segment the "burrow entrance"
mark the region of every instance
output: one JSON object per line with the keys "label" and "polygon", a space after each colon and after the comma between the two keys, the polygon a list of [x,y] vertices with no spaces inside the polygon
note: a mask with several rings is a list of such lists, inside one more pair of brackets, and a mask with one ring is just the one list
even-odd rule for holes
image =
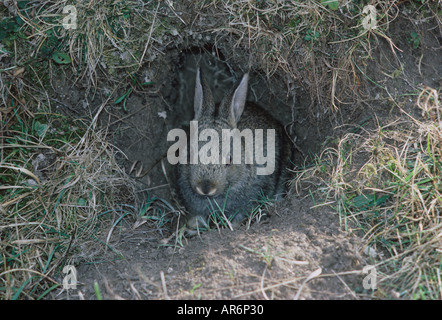
{"label": "burrow entrance", "polygon": [[205,74],[214,95],[215,102],[219,102],[227,92],[246,71],[250,73],[248,100],[256,102],[266,109],[286,127],[287,133],[293,141],[292,169],[297,166],[301,166],[312,159],[314,154],[318,152],[326,136],[331,134],[330,119],[317,115],[312,116],[309,95],[302,87],[297,87],[293,79],[293,87],[288,87],[285,75],[275,74],[269,78],[264,71],[257,69],[249,69],[247,65],[240,65],[223,53],[221,49],[211,44],[199,47],[191,47],[181,51],[171,49],[160,62],[142,71],[144,80],[149,82],[151,78],[158,79],[149,92],[135,92],[128,98],[125,111],[115,105],[111,107],[121,121],[114,120],[109,114],[101,117],[104,126],[108,127],[113,136],[112,141],[127,157],[123,161],[127,171],[136,179],[140,190],[140,205],[146,199],[146,195],[158,197],[172,203],[176,200],[173,196],[174,170],[165,157],[171,143],[167,141],[167,134],[171,129],[180,128],[189,124],[193,117],[193,102],[196,70],[199,65]]}

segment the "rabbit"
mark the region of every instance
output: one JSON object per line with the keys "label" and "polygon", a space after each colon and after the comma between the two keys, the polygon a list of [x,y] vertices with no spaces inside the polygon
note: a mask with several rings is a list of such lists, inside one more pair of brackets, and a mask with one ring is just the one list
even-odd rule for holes
{"label": "rabbit", "polygon": [[[194,101],[194,121],[198,121],[198,130],[213,129],[219,133],[220,141],[223,129],[237,129],[241,131],[247,128],[253,132],[257,129],[274,129],[275,134],[274,161],[274,169],[272,174],[257,174],[258,170],[264,168],[254,159],[253,163],[245,161],[244,142],[241,147],[241,163],[234,163],[232,152],[226,153],[219,148],[219,163],[213,164],[178,164],[176,168],[176,186],[178,194],[189,213],[186,224],[188,229],[195,229],[202,226],[207,227],[211,208],[222,208],[225,216],[236,226],[246,219],[256,205],[260,192],[270,198],[274,198],[283,188],[283,178],[290,154],[290,145],[283,126],[265,110],[255,103],[246,101],[248,86],[248,73],[244,74],[239,84],[226,94],[220,104],[215,105],[211,91],[200,69],[198,67],[196,78]],[[268,151],[266,139],[264,139],[264,154]]]}

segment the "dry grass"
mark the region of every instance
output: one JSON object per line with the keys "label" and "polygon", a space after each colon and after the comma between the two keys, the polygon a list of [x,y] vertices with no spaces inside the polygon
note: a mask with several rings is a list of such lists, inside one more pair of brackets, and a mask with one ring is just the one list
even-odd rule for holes
{"label": "dry grass", "polygon": [[62,270],[64,266],[86,260],[92,260],[106,248],[104,232],[124,215],[132,213],[124,203],[133,203],[134,185],[116,162],[117,150],[105,140],[106,133],[95,129],[95,119],[87,123],[81,119],[74,119],[52,112],[48,93],[39,80],[31,85],[24,68],[13,68],[11,72],[5,72],[1,79],[1,92],[4,105],[0,107],[0,287],[0,299],[37,299],[46,297],[51,291],[61,286],[63,277]]}
{"label": "dry grass", "polygon": [[[90,242],[96,243],[103,227],[108,228],[104,221],[113,222],[125,213],[124,201],[130,198],[134,191],[130,181],[115,162],[115,150],[105,141],[103,133],[87,131],[76,144],[67,142],[57,147],[51,146],[44,143],[21,138],[22,134],[7,129],[2,137],[2,160],[0,166],[0,172],[3,178],[0,194],[1,204],[0,248],[2,265],[0,294],[3,299],[29,298],[31,299],[44,297],[51,290],[61,285],[61,270],[64,265],[76,263],[81,260],[91,260],[106,247],[94,245],[95,252],[91,252]],[[40,170],[37,158],[41,159]],[[16,152],[19,148],[25,152]]]}
{"label": "dry grass", "polygon": [[299,192],[302,188],[314,189],[315,194],[339,213],[341,223],[348,230],[358,233],[365,239],[370,250],[372,263],[379,273],[378,288],[376,294],[379,298],[392,297],[399,297],[411,299],[440,299],[442,295],[441,273],[442,223],[442,113],[438,91],[425,87],[417,98],[416,107],[422,110],[422,119],[418,120],[407,114],[408,121],[399,120],[370,131],[366,131],[361,134],[346,134],[337,144],[335,148],[326,149],[317,161],[317,165],[301,173],[295,183]]}
{"label": "dry grass", "polygon": [[295,86],[301,85],[310,94],[312,114],[328,109],[337,110],[341,104],[351,104],[363,81],[354,63],[361,57],[369,57],[371,53],[371,40],[379,38],[386,39],[395,51],[394,41],[388,36],[388,26],[398,15],[400,8],[388,1],[375,0],[370,2],[378,11],[375,29],[367,29],[362,24],[367,15],[363,13],[364,2],[348,2],[341,4],[337,10],[323,1],[300,2],[296,1],[198,1],[190,12],[185,1],[142,1],[116,2],[111,0],[76,1],[77,29],[64,29],[60,24],[63,15],[63,8],[71,2],[65,1],[41,1],[31,10],[20,11],[16,6],[11,9],[19,14],[24,23],[23,32],[32,42],[32,47],[16,48],[17,65],[29,63],[29,57],[50,57],[55,52],[62,52],[70,55],[72,72],[80,80],[94,87],[105,78],[116,83],[125,82],[129,75],[139,72],[143,63],[152,61],[164,55],[165,51],[177,45],[192,46],[192,41],[185,45],[187,38],[202,46],[208,42],[222,48],[231,47],[247,51],[247,61],[239,61],[253,70],[264,72],[268,79],[277,74],[287,85],[288,95],[293,94]]}

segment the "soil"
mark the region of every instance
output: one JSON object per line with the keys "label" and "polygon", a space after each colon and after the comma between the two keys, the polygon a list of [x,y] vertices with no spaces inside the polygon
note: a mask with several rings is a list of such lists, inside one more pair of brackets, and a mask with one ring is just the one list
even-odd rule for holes
{"label": "soil", "polygon": [[[135,195],[134,216],[124,219],[112,231],[108,250],[98,259],[84,260],[77,266],[79,286],[76,290],[57,291],[56,299],[97,299],[92,284],[97,281],[104,299],[360,299],[368,296],[373,292],[363,289],[363,268],[370,264],[363,242],[357,235],[345,232],[339,216],[328,206],[320,206],[310,196],[296,193],[293,187],[289,189],[286,197],[272,205],[266,217],[248,227],[243,225],[234,230],[215,228],[192,237],[185,237],[181,246],[175,243],[175,231],[179,226],[178,215],[170,211],[173,221],[159,231],[148,224],[140,224],[136,217],[148,194],[163,199],[178,208],[173,193],[173,170],[164,158],[168,147],[166,136],[170,129],[183,126],[191,120],[194,78],[196,65],[201,65],[205,72],[214,75],[210,86],[222,94],[246,69],[226,60],[219,54],[223,48],[221,43],[216,50],[206,46],[171,49],[140,72],[144,80],[155,82],[151,87],[132,92],[127,101],[127,111],[122,110],[121,104],[105,103],[108,90],[104,84],[93,94],[84,91],[78,83],[73,85],[68,75],[53,80],[54,99],[64,102],[59,106],[66,113],[79,117],[95,116],[100,109],[99,126],[109,131],[110,141],[127,156],[119,159],[128,172],[137,160],[136,170],[141,169],[141,178],[131,174],[139,187],[139,194]],[[364,96],[354,105],[343,105],[337,116],[321,116],[312,124],[309,95],[300,87],[295,89],[296,94],[288,97],[286,84],[277,81],[278,74],[271,82],[258,72],[251,74],[249,99],[257,101],[286,125],[299,150],[295,150],[294,164],[302,165],[303,155],[320,151],[328,137],[336,138],[351,127],[368,118],[368,128],[402,115],[390,112],[393,108],[382,89],[365,80]],[[367,77],[383,86],[395,97],[426,85],[435,88],[440,87],[442,59],[440,53],[440,33],[429,24],[420,25],[422,39],[419,48],[413,48],[408,41],[410,29],[408,19],[401,18],[391,24],[392,32],[397,36],[393,41],[403,51],[394,55],[388,40],[379,39],[371,54],[373,58],[368,66],[363,66]],[[100,239],[106,239],[112,227],[108,225],[96,236]],[[404,99],[403,110],[412,113],[412,100]],[[114,96],[121,96],[128,89],[122,87]],[[320,274],[306,282],[309,276],[319,273]],[[104,102],[107,107],[99,109]]]}
{"label": "soil", "polygon": [[[299,299],[356,299],[353,289],[362,287],[363,276],[356,274],[341,274],[349,271],[360,270],[364,264],[360,255],[361,243],[358,238],[348,236],[341,232],[338,220],[331,210],[320,210],[310,209],[312,203],[308,200],[299,200],[293,197],[276,205],[274,214],[264,222],[252,224],[248,231],[245,226],[233,231],[225,229],[203,232],[201,236],[187,239],[182,247],[163,246],[163,238],[139,228],[135,230],[129,225],[122,227],[118,235],[113,235],[112,246],[125,257],[120,260],[115,260],[115,254],[110,252],[107,257],[103,257],[103,263],[86,264],[78,268],[78,278],[81,283],[80,290],[85,298],[94,300],[95,294],[92,285],[94,281],[98,282],[105,298],[148,299],[293,299],[299,294]],[[310,274],[321,267],[322,277],[312,280],[300,291],[301,285]],[[78,298],[77,293],[69,293],[69,298],[73,299]],[[163,272],[164,280],[160,279]]]}

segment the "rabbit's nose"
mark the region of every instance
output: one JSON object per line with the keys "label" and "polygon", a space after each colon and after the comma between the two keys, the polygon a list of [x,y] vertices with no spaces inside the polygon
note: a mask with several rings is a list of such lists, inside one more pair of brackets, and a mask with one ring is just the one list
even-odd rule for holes
{"label": "rabbit's nose", "polygon": [[199,194],[205,196],[212,196],[216,193],[217,189],[216,186],[209,181],[207,180],[203,180],[200,184],[196,186],[196,189]]}

